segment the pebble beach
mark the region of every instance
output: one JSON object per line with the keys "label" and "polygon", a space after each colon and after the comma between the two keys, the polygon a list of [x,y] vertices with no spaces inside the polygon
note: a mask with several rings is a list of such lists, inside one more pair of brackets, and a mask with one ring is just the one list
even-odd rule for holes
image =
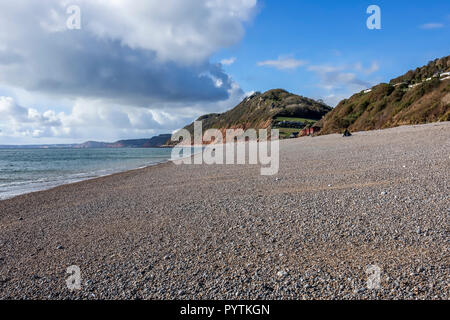
{"label": "pebble beach", "polygon": [[[450,122],[429,124],[355,133],[348,139],[336,134],[280,141],[280,170],[276,176],[261,176],[259,165],[176,165],[171,162],[76,183],[0,201],[0,299],[296,299],[449,299],[450,262],[449,247],[450,189]],[[73,265],[80,266],[82,282],[80,290],[68,290],[66,269]],[[380,282],[378,288],[368,288],[367,281],[374,266],[380,270]]]}

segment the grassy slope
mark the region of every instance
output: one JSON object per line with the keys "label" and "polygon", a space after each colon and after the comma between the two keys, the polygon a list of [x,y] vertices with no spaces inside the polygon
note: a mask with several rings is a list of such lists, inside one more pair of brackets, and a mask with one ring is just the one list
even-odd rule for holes
{"label": "grassy slope", "polygon": [[[279,117],[290,118],[298,118],[314,120],[319,120],[332,109],[323,103],[304,97],[298,96],[281,89],[269,90],[263,94],[257,93],[245,99],[238,105],[234,108],[222,114],[211,114],[202,116],[197,120],[202,120],[203,130],[212,128],[224,130],[234,128],[248,129],[249,128],[259,129],[272,127],[274,120]],[[192,134],[193,130],[193,123],[186,127]]]}
{"label": "grassy slope", "polygon": [[[306,125],[311,125],[315,124],[318,120],[302,118],[294,117],[277,117],[273,120],[275,120],[275,122],[283,121],[296,122],[300,122]],[[280,139],[289,138],[292,133],[299,133],[303,129],[295,128],[287,128],[275,126],[273,126],[274,129],[278,129],[280,134]]]}
{"label": "grassy slope", "polygon": [[[450,80],[441,81],[436,77],[430,81],[420,82],[431,77],[437,72],[450,71],[450,56],[430,62],[427,66],[419,68],[393,80],[388,84],[382,84],[375,86],[371,92],[366,94],[362,92],[355,94],[351,98],[341,101],[335,109],[324,117],[320,122],[323,127],[321,134],[341,132],[347,127],[352,131],[371,130],[410,124],[416,124],[439,121],[450,121]],[[409,84],[421,83],[413,88],[408,88]],[[404,84],[393,86],[404,82]]]}
{"label": "grassy slope", "polygon": [[303,118],[293,117],[276,117],[275,121],[287,121],[296,122],[300,122],[308,124],[314,124],[317,120]]}

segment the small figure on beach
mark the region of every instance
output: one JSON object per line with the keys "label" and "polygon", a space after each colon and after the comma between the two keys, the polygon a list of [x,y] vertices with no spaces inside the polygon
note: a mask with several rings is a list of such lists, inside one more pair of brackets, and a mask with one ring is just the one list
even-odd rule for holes
{"label": "small figure on beach", "polygon": [[347,127],[344,132],[343,137],[350,137],[352,135],[348,129]]}

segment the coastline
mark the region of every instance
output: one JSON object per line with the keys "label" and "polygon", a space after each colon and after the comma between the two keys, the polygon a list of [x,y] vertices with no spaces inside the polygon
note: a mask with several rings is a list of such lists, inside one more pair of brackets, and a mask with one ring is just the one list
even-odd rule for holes
{"label": "coastline", "polygon": [[[65,185],[0,201],[0,299],[257,299],[396,299],[448,299],[448,269],[446,217],[448,194],[448,149],[450,138],[450,122],[355,133],[351,138],[331,135],[280,141],[280,173],[275,176],[261,176],[258,165],[175,165],[169,162]],[[365,288],[367,265],[379,265],[383,275],[382,290],[372,291]],[[83,280],[81,291],[69,291],[66,286],[66,267],[80,265]]]}
{"label": "coastline", "polygon": [[[172,161],[169,157],[168,159],[149,163],[142,165],[130,166],[132,167],[121,169],[107,167],[101,170],[98,170],[86,168],[82,171],[70,174],[69,176],[53,176],[51,180],[47,180],[47,176],[42,176],[39,180],[27,181],[32,184],[37,183],[37,186],[14,190],[15,185],[10,186],[10,190],[1,190],[0,197],[0,201],[11,199],[15,197],[31,193],[50,190],[57,187],[81,182],[125,172],[150,167]],[[21,182],[20,184],[27,186],[26,182]],[[6,151],[10,149],[2,149]]]}
{"label": "coastline", "polygon": [[75,185],[89,181],[94,181],[100,179],[128,173],[133,173],[137,171],[164,165],[172,162],[169,158],[168,160],[151,164],[144,166],[132,169],[116,172],[106,174],[88,178],[77,181],[59,184],[51,187],[39,190],[28,192],[23,193],[2,199],[0,199],[0,202],[10,200],[15,198],[32,194],[40,193],[44,192],[44,193],[58,188],[68,186]]}

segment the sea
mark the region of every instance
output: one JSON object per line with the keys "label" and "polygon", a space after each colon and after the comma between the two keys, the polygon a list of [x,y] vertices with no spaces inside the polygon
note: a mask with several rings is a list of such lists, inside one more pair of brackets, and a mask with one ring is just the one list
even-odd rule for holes
{"label": "sea", "polygon": [[57,186],[126,171],[154,165],[168,161],[171,157],[171,148],[141,148],[65,149],[57,149],[0,149],[0,200],[6,199],[26,193],[49,189]]}

